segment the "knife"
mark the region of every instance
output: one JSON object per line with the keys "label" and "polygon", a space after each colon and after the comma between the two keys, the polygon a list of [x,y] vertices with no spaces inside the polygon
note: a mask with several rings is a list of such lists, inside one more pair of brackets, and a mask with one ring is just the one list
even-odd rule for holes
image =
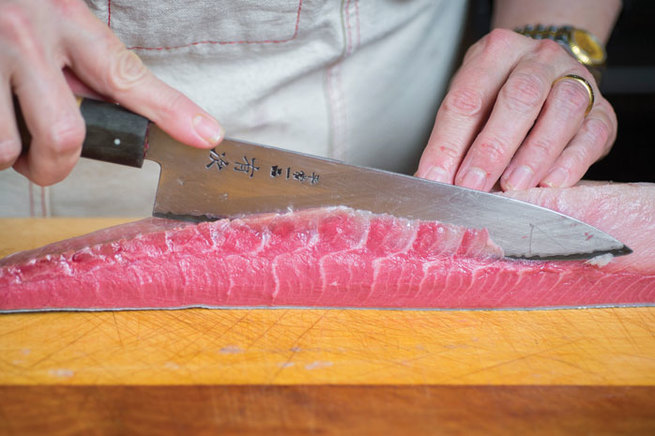
{"label": "knife", "polygon": [[[118,105],[89,99],[82,99],[80,106],[87,130],[82,152],[83,157],[141,168],[144,158],[157,162],[162,167],[152,215],[183,220],[209,220],[238,217],[251,214],[287,211],[326,206],[343,206],[412,219],[433,220],[474,228],[486,228],[494,242],[502,248],[506,257],[542,260],[562,260],[587,259],[608,253],[615,256],[629,254],[632,250],[608,234],[578,220],[539,206],[493,194],[376,169],[346,164],[339,161],[226,138],[212,150],[193,148],[179,143],[146,119]],[[24,145],[30,143],[25,125],[19,122]]]}

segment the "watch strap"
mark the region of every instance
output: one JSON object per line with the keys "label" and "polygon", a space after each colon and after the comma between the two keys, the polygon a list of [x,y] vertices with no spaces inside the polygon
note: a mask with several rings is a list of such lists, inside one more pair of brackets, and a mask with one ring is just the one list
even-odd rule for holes
{"label": "watch strap", "polygon": [[528,25],[516,28],[513,30],[518,33],[536,40],[550,39],[558,43],[574,58],[588,69],[594,77],[597,83],[600,83],[604,66],[604,61],[602,64],[594,65],[585,62],[576,54],[572,48],[571,36],[577,29],[570,25],[547,25],[538,24],[534,25]]}

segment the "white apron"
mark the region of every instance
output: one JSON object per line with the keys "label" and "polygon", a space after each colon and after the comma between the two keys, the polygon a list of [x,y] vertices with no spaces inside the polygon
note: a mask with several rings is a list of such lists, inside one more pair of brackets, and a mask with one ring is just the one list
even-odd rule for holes
{"label": "white apron", "polygon": [[[453,66],[466,6],[465,0],[190,0],[175,2],[156,0],[86,0],[93,12],[164,81],[186,94],[220,121],[231,137],[344,160],[351,163],[410,173],[416,168]],[[152,162],[140,170],[82,159],[69,178],[45,190],[32,184],[11,170],[0,172],[0,216],[54,215],[141,216],[151,214],[158,169]]]}

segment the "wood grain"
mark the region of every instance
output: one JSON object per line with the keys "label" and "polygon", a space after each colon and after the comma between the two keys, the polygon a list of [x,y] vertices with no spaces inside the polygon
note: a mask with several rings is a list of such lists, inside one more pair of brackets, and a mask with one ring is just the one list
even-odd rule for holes
{"label": "wood grain", "polygon": [[118,386],[86,387],[0,387],[0,434],[15,435],[131,434],[162,435],[174,434],[269,435],[405,435],[460,434],[473,435],[538,434],[552,435],[565,434],[616,434],[655,435],[655,388],[631,387],[552,387],[524,386],[520,387],[376,386],[253,386],[124,387]]}
{"label": "wood grain", "polygon": [[14,314],[0,316],[0,384],[178,384],[460,384],[655,385],[655,309],[651,308],[530,311],[404,311],[382,310],[204,310]]}

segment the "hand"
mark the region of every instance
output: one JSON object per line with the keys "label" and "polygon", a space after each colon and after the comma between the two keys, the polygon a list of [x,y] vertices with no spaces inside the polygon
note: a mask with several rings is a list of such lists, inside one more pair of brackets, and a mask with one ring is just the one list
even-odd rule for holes
{"label": "hand", "polygon": [[[499,180],[502,190],[520,190],[536,186],[565,187],[575,184],[592,164],[610,150],[616,136],[617,120],[611,106],[601,95],[590,72],[555,42],[548,40],[534,40],[509,30],[497,28],[469,49],[438,112],[432,133],[420,162],[417,176],[489,192]],[[554,81],[567,74],[575,74],[585,78],[593,88],[596,100],[590,112],[584,116],[590,100],[585,85],[570,79]]]}
{"label": "hand", "polygon": [[[80,154],[86,130],[71,87],[83,95],[96,94],[117,102],[155,122],[177,140],[196,147],[212,147],[223,138],[223,130],[212,117],[179,92],[160,81],[145,67],[136,54],[127,50],[109,28],[92,14],[81,0],[0,0],[0,170],[13,167],[37,184],[48,185],[62,180],[74,166]],[[12,102],[12,93],[16,96],[32,138],[28,153],[21,155],[21,145]]]}

